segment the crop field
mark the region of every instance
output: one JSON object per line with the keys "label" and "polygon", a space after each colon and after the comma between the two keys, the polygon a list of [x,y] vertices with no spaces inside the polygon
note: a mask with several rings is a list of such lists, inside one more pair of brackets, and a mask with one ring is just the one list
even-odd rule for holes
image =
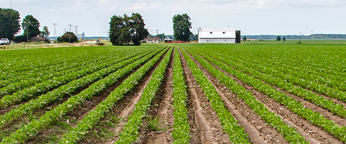
{"label": "crop field", "polygon": [[31,144],[42,143],[83,143],[105,143],[109,144],[148,143],[155,144],[174,143],[179,144],[190,143],[194,144],[205,143],[281,143],[346,143],[346,47],[342,44],[326,44],[322,42],[318,44],[275,43],[271,44],[262,43],[228,44],[145,44],[141,46],[121,47],[108,46],[100,47],[77,47],[13,50],[4,50],[0,52],[0,143],[27,143]]}

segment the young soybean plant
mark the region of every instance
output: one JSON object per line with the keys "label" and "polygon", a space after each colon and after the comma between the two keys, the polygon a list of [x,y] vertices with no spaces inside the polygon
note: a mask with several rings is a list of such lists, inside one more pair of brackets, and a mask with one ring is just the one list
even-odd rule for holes
{"label": "young soybean plant", "polygon": [[188,111],[186,108],[187,90],[187,86],[185,80],[184,74],[181,61],[179,51],[178,53],[178,48],[175,48],[174,54],[173,75],[173,92],[172,94],[174,98],[173,100],[174,104],[173,103],[174,111],[174,122],[172,134],[174,144],[185,144],[189,143],[190,139],[190,129],[187,116],[188,115]]}
{"label": "young soybean plant", "polygon": [[193,76],[201,87],[205,95],[208,99],[210,102],[211,106],[217,115],[223,128],[223,131],[227,133],[231,142],[234,143],[250,143],[248,135],[245,133],[244,128],[240,126],[237,124],[238,122],[226,108],[222,100],[220,95],[219,95],[214,87],[204,74],[201,69],[199,69],[195,62],[192,60],[186,52],[182,50],[183,55],[185,59],[187,62],[189,68],[191,69]]}
{"label": "young soybean plant", "polygon": [[114,105],[115,103],[123,98],[125,94],[133,89],[143,77],[159,60],[164,53],[162,53],[166,51],[164,51],[159,54],[149,61],[134,73],[121,83],[120,87],[119,85],[114,91],[113,90],[107,98],[95,107],[95,109],[90,112],[78,123],[77,127],[76,127],[63,136],[59,143],[62,144],[71,143],[75,143],[79,141],[82,136],[83,136],[98,123],[100,119],[104,117],[104,114],[110,110]]}
{"label": "young soybean plant", "polygon": [[115,143],[118,144],[125,144],[132,143],[136,141],[138,136],[139,135],[138,130],[142,125],[142,119],[146,114],[150,106],[152,101],[160,87],[161,83],[164,78],[165,73],[172,54],[172,48],[166,55],[152,75],[152,76],[145,89],[144,90],[140,100],[136,105],[135,109],[129,118],[127,122],[124,127],[124,129],[120,135],[119,140]]}

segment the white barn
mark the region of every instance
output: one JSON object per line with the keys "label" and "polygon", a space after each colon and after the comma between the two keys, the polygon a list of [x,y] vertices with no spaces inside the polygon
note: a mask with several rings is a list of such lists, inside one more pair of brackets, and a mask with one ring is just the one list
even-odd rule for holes
{"label": "white barn", "polygon": [[[240,42],[239,38],[240,38],[240,31],[237,31],[232,28],[199,28],[198,31],[198,42],[201,43],[238,43]],[[238,34],[239,36],[237,36]]]}

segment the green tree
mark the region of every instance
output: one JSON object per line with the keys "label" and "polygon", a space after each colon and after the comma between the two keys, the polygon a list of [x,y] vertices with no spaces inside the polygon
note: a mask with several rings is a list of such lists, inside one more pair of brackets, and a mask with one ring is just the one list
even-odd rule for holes
{"label": "green tree", "polygon": [[160,41],[163,41],[166,37],[164,33],[160,34],[157,34],[156,37],[160,38]]}
{"label": "green tree", "polygon": [[198,39],[198,34],[191,34],[190,36],[190,40],[193,41],[197,41]]}
{"label": "green tree", "polygon": [[38,20],[31,15],[27,15],[24,19],[22,23],[22,27],[24,31],[24,36],[28,36],[28,40],[29,39],[33,37],[38,36],[40,33],[40,29],[39,31],[40,24]]}
{"label": "green tree", "polygon": [[286,37],[283,37],[282,40],[285,41],[286,41]]}
{"label": "green tree", "polygon": [[281,41],[281,37],[279,36],[277,36],[276,40],[279,41]]}
{"label": "green tree", "polygon": [[47,26],[44,26],[43,29],[44,30],[40,32],[41,37],[47,38],[50,34],[50,33]]}
{"label": "green tree", "polygon": [[245,35],[243,38],[243,41],[247,41],[247,37]]}
{"label": "green tree", "polygon": [[191,28],[192,23],[190,21],[191,19],[186,13],[181,15],[180,14],[173,16],[173,22],[174,38],[177,40],[185,41],[189,41],[190,39],[190,35],[192,34],[190,30],[192,27]]}
{"label": "green tree", "polygon": [[66,32],[65,34],[60,37],[57,38],[58,42],[67,42],[71,43],[78,42],[78,40],[75,34],[71,32]]}
{"label": "green tree", "polygon": [[149,35],[149,33],[145,27],[144,21],[139,13],[133,13],[131,17],[129,17],[125,13],[123,17],[119,16],[114,16],[111,18],[110,27],[110,41],[111,41],[113,45],[130,45],[131,42],[134,45],[141,45],[140,41]]}
{"label": "green tree", "polygon": [[0,8],[0,38],[7,38],[10,40],[14,40],[14,36],[20,29],[20,16],[18,11],[11,9],[4,9]]}

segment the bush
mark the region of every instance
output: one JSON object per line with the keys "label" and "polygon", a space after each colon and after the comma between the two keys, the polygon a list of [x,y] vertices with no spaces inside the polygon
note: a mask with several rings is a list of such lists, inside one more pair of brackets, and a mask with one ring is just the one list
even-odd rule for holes
{"label": "bush", "polygon": [[14,42],[19,43],[23,42],[27,42],[27,37],[23,35],[18,35],[20,36],[15,36],[14,41]]}
{"label": "bush", "polygon": [[78,42],[78,40],[75,34],[71,32],[66,32],[63,36],[59,37],[58,36],[58,40],[57,38],[58,42],[67,42],[71,43]]}

